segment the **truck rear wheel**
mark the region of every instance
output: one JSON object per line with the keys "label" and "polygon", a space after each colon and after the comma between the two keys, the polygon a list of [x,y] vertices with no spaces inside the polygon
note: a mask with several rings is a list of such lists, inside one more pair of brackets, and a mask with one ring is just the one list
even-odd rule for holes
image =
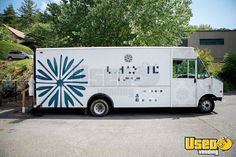
{"label": "truck rear wheel", "polygon": [[215,103],[214,102],[211,98],[206,97],[202,98],[199,102],[198,109],[201,113],[209,113],[213,111],[215,106]]}
{"label": "truck rear wheel", "polygon": [[90,111],[93,116],[101,117],[107,115],[108,111],[109,111],[109,107],[107,102],[105,100],[101,99],[96,99],[98,100],[93,101],[90,106]]}

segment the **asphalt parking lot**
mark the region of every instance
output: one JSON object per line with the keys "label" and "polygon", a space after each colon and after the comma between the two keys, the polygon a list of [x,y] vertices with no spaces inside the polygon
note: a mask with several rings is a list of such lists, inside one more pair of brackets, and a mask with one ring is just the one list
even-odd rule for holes
{"label": "asphalt parking lot", "polygon": [[[187,151],[184,147],[184,140],[185,136],[191,136],[205,138],[220,138],[226,136],[232,139],[235,144],[236,134],[236,95],[226,95],[222,102],[217,102],[215,110],[210,114],[198,114],[195,110],[183,109],[168,109],[116,110],[111,113],[107,117],[99,118],[83,115],[82,111],[68,110],[62,110],[52,111],[44,110],[35,112],[32,114],[22,114],[18,111],[14,109],[0,109],[0,157],[48,157],[55,156],[59,157],[63,156],[70,157],[122,157],[126,156],[135,157],[184,157],[199,156],[197,150]],[[227,156],[236,157],[236,149],[235,145],[228,151],[220,151],[218,156]]]}

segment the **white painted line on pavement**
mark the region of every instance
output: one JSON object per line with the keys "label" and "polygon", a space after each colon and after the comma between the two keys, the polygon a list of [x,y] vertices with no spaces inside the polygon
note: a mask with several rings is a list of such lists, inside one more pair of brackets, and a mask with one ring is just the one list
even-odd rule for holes
{"label": "white painted line on pavement", "polygon": [[1,114],[12,111],[15,109],[10,109],[6,110],[0,111],[0,115]]}

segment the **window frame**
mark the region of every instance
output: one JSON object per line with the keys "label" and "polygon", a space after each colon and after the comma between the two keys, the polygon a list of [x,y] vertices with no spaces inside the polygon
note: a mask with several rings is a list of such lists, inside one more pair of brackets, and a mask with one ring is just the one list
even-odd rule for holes
{"label": "window frame", "polygon": [[[187,61],[187,70],[186,74],[182,74],[182,75],[186,75],[186,77],[182,77],[183,78],[188,79],[196,79],[197,78],[196,74],[197,76],[197,59],[174,59],[173,57],[172,64],[172,78],[181,78],[181,77],[174,77],[174,61]],[[190,64],[189,63],[190,61],[194,61],[194,77],[188,77],[190,76],[190,72],[189,74],[190,70],[189,66]]]}
{"label": "window frame", "polygon": [[209,38],[201,39],[200,37],[199,42],[199,44],[202,45],[224,45],[224,38]]}

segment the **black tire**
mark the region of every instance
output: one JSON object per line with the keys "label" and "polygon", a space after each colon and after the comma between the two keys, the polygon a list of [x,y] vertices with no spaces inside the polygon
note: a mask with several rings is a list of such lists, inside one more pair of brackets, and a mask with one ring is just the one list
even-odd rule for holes
{"label": "black tire", "polygon": [[107,115],[109,110],[109,106],[107,102],[105,100],[101,99],[97,99],[91,103],[90,107],[90,111],[92,115],[98,117],[102,117]]}
{"label": "black tire", "polygon": [[26,55],[25,59],[29,59],[28,55],[27,57]]}
{"label": "black tire", "polygon": [[12,57],[8,57],[8,60],[11,61],[14,59]]}
{"label": "black tire", "polygon": [[209,113],[213,111],[215,107],[215,103],[214,102],[211,98],[207,97],[203,97],[199,102],[198,109],[201,113]]}

